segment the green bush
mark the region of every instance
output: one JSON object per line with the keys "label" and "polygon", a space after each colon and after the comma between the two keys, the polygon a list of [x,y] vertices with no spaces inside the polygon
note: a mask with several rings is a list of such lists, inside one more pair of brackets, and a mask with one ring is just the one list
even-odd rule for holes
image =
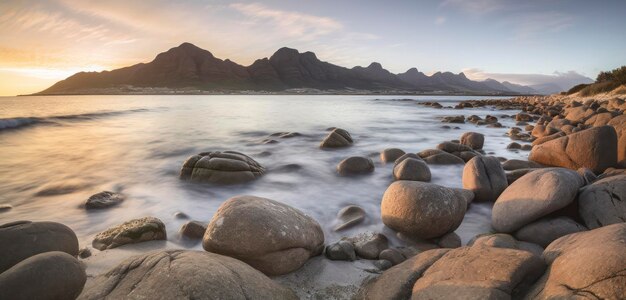
{"label": "green bush", "polygon": [[569,95],[576,93],[580,91],[586,87],[590,86],[590,84],[579,84],[573,87],[564,94]]}
{"label": "green bush", "polygon": [[594,95],[605,92],[609,92],[618,87],[620,84],[614,81],[604,81],[606,82],[595,83],[585,87],[580,91],[580,95],[583,96],[589,96]]}

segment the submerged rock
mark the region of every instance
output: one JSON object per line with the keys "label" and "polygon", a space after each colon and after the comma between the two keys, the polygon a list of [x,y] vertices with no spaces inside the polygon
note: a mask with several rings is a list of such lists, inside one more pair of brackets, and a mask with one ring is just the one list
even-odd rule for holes
{"label": "submerged rock", "polygon": [[357,156],[353,156],[345,159],[340,162],[337,166],[337,172],[342,176],[356,175],[365,174],[373,172],[375,168],[373,162],[370,158]]}
{"label": "submerged rock", "polygon": [[383,163],[393,162],[404,155],[406,153],[402,150],[397,148],[387,148],[380,153],[380,158]]}
{"label": "submerged rock", "polygon": [[479,150],[483,148],[484,142],[484,135],[480,133],[472,132],[467,132],[462,135],[460,139],[460,143],[469,147],[475,150]]}
{"label": "submerged rock", "polygon": [[393,176],[395,180],[404,180],[423,181],[427,182],[431,180],[431,173],[428,165],[421,159],[409,158],[404,159],[395,165],[393,171]]}
{"label": "submerged rock", "polygon": [[351,242],[344,240],[340,240],[340,241],[327,245],[324,252],[326,257],[332,260],[339,260],[352,261],[356,260],[356,255],[354,246]]}
{"label": "submerged rock", "polygon": [[336,128],[331,131],[321,143],[319,148],[338,148],[345,147],[349,146],[353,144],[353,140],[351,136],[347,130]]}
{"label": "submerged rock", "polygon": [[334,230],[337,231],[343,230],[354,226],[364,221],[366,214],[365,210],[359,206],[355,205],[350,205],[343,208],[338,212],[337,218],[341,221],[339,225],[335,226]]}
{"label": "submerged rock", "polygon": [[93,247],[101,251],[118,247],[126,244],[130,244],[153,240],[165,240],[167,236],[164,223],[157,218],[151,217],[143,217],[145,218],[135,219],[114,227],[112,227],[96,235],[92,243]]}
{"label": "submerged rock", "polygon": [[179,231],[180,235],[186,238],[193,239],[202,239],[205,233],[207,227],[204,223],[197,221],[189,221],[182,225],[182,226]]}
{"label": "submerged rock", "polygon": [[198,182],[221,184],[235,184],[242,183],[254,180],[262,176],[265,172],[265,168],[248,156],[238,152],[228,151],[222,152],[205,152],[192,156],[185,161],[181,170],[180,179]]}
{"label": "submerged rock", "polygon": [[106,208],[120,204],[121,202],[125,200],[125,196],[121,194],[108,191],[104,191],[93,195],[88,198],[85,204],[85,208],[90,209],[99,209]]}

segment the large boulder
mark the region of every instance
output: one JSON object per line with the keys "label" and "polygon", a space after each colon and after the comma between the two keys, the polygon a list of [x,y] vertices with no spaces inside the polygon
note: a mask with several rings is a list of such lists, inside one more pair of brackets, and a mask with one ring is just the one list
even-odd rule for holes
{"label": "large boulder", "polygon": [[86,274],[84,268],[76,258],[64,252],[55,251],[38,254],[30,257],[20,262],[14,266],[0,274],[0,299],[22,300],[39,299],[43,300],[66,299],[75,299],[81,292],[86,281]]}
{"label": "large boulder", "polygon": [[296,209],[282,203],[264,198],[252,196],[238,196],[229,199],[223,203],[213,217],[206,231],[203,241],[203,248],[208,251],[237,258],[268,275],[279,275],[291,272],[299,268],[311,257],[322,253],[324,246],[324,235],[320,226],[315,220]]}
{"label": "large boulder", "polygon": [[339,128],[335,128],[330,132],[320,144],[320,148],[338,148],[345,147],[349,146],[353,144],[353,140],[350,135],[348,131]]}
{"label": "large boulder", "polygon": [[396,161],[398,158],[402,157],[405,153],[406,152],[402,150],[397,148],[388,148],[383,150],[380,154],[380,158],[383,163],[392,162]]}
{"label": "large boulder", "polygon": [[217,184],[235,184],[242,183],[254,180],[262,176],[266,169],[250,157],[242,153],[231,151],[225,151],[221,152],[217,151],[215,152],[204,152],[190,157],[184,163],[180,173],[180,178],[184,180]]}
{"label": "large boulder", "polygon": [[626,222],[626,175],[618,175],[605,178],[586,186],[580,191],[578,199],[579,207],[579,212],[586,225],[591,229],[617,223]]}
{"label": "large boulder", "polygon": [[596,174],[602,173],[605,169],[615,166],[617,162],[617,151],[618,147],[617,138],[617,134],[614,128],[610,126],[601,126],[575,133],[534,146],[528,159],[544,165],[563,167],[575,170],[583,167],[591,169]]}
{"label": "large boulder", "polygon": [[612,118],[607,124],[615,128],[618,136],[618,148],[617,159],[619,164],[622,168],[626,168],[626,115],[622,113],[622,115]]}
{"label": "large boulder", "polygon": [[134,219],[117,226],[112,227],[96,235],[92,243],[93,247],[99,250],[103,250],[115,248],[127,244],[138,243],[146,241],[157,240],[165,240],[167,237],[164,223],[157,218],[151,217],[145,217],[138,219]]}
{"label": "large boulder", "polygon": [[491,247],[513,249],[527,251],[534,254],[539,257],[543,253],[544,248],[536,244],[528,242],[516,240],[513,236],[508,234],[502,233],[488,233],[484,234],[480,234],[468,242],[467,246],[480,247]]}
{"label": "large boulder", "polygon": [[519,240],[536,244],[545,247],[555,240],[566,235],[587,230],[586,227],[565,216],[562,216],[554,218],[544,218],[526,225],[518,230],[515,234],[515,237]]}
{"label": "large boulder", "polygon": [[549,267],[543,276],[533,287],[526,296],[527,299],[570,299],[586,297],[596,299],[623,299],[626,294],[626,277],[623,272],[626,268],[626,223],[619,223],[588,231],[567,235],[556,240],[545,249],[543,257]]}
{"label": "large boulder", "polygon": [[232,258],[208,252],[198,251],[171,250],[150,253],[127,259],[109,271],[96,277],[85,285],[85,290],[78,299],[217,299],[298,299],[292,291],[276,283],[266,276],[243,262]]}
{"label": "large boulder", "polygon": [[429,168],[427,164],[421,159],[410,158],[406,158],[401,161],[395,165],[393,171],[393,175],[395,180],[402,180],[425,181],[431,181],[431,173]]}
{"label": "large boulder", "polygon": [[342,176],[356,175],[363,174],[367,174],[373,172],[375,168],[373,161],[370,158],[358,156],[354,156],[345,159],[340,162],[337,166],[337,172]]}
{"label": "large boulder", "polygon": [[475,195],[474,200],[483,202],[487,201],[492,202],[496,200],[501,193],[505,190],[508,185],[506,174],[497,157],[477,156],[467,162],[463,170],[462,182],[463,188],[473,191]]}
{"label": "large boulder", "polygon": [[467,132],[462,135],[460,139],[460,143],[469,147],[475,150],[479,150],[483,148],[484,142],[484,135],[479,133],[473,132]]}
{"label": "large boulder", "polygon": [[413,237],[428,239],[438,237],[455,230],[461,224],[467,208],[467,197],[461,190],[448,188],[434,184],[415,181],[401,181],[393,182],[384,193],[381,204],[381,214],[383,223],[390,228]]}
{"label": "large boulder", "polygon": [[531,222],[569,205],[575,198],[580,187],[584,185],[584,180],[577,172],[562,168],[544,168],[529,173],[518,179],[505,189],[495,202],[492,212],[492,227],[499,232],[512,232]]}
{"label": "large boulder", "polygon": [[78,240],[74,232],[68,227],[62,224],[53,222],[41,222],[19,221],[5,224],[0,226],[0,273],[1,273],[27,258],[40,253],[55,251],[65,252],[74,257],[78,256],[79,247]]}

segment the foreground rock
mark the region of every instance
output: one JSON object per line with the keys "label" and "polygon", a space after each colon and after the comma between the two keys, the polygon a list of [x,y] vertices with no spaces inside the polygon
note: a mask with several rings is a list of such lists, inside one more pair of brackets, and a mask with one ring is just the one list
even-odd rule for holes
{"label": "foreground rock", "polygon": [[357,156],[353,156],[345,159],[340,162],[337,166],[337,172],[342,176],[358,175],[372,173],[375,169],[373,161],[370,158]]}
{"label": "foreground rock", "polygon": [[563,216],[555,218],[542,219],[526,225],[520,229],[515,233],[515,237],[520,240],[537,244],[545,248],[553,241],[563,236],[570,234],[587,230],[584,225],[579,224],[570,218]]}
{"label": "foreground rock", "polygon": [[574,200],[580,187],[584,184],[584,180],[577,172],[561,168],[544,168],[529,173],[516,180],[501,194],[493,206],[492,215],[492,227],[499,232],[512,232],[531,222],[551,213],[567,206]]}
{"label": "foreground rock", "polygon": [[460,190],[448,188],[433,184],[414,181],[396,181],[390,185],[384,193],[381,205],[381,215],[383,223],[390,228],[412,237],[427,239],[438,237],[455,230],[460,224],[464,217],[467,206],[467,195]]}
{"label": "foreground rock", "polygon": [[348,131],[339,128],[335,128],[330,132],[320,144],[320,148],[336,148],[347,147],[353,144],[353,140],[350,135]]}
{"label": "foreground rock", "polygon": [[53,251],[34,255],[24,260],[0,274],[0,299],[22,300],[43,299],[75,299],[81,292],[86,281],[86,274],[80,262],[74,257],[64,252]]}
{"label": "foreground rock", "polygon": [[138,243],[153,240],[165,240],[167,237],[164,223],[157,218],[151,217],[144,217],[146,218],[135,219],[114,227],[110,228],[103,232],[97,234],[92,243],[93,247],[101,251],[118,247],[127,244]]}
{"label": "foreground rock", "polygon": [[363,222],[365,218],[366,214],[365,210],[359,206],[355,205],[350,205],[343,208],[338,212],[337,218],[339,219],[339,224],[334,227],[334,230],[337,231],[347,229],[356,225]]}
{"label": "foreground rock", "polygon": [[618,162],[621,168],[626,168],[626,115],[622,114],[622,115],[616,117],[610,120],[607,124],[614,127],[617,133],[618,137]]}
{"label": "foreground rock", "polygon": [[468,241],[468,246],[479,247],[490,247],[512,249],[526,251],[536,255],[536,256],[540,257],[544,249],[540,246],[536,244],[523,241],[518,241],[512,236],[508,234],[500,233],[488,234],[481,234],[475,237],[469,242]]}
{"label": "foreground rock", "polygon": [[429,167],[423,160],[410,157],[402,160],[394,166],[393,172],[393,176],[395,180],[402,180],[423,181],[427,182],[431,180],[431,173]]}
{"label": "foreground rock", "polygon": [[106,208],[120,204],[125,198],[125,196],[121,194],[108,191],[104,191],[93,195],[88,198],[85,204],[85,208],[90,209],[99,209]]}
{"label": "foreground rock", "polygon": [[587,227],[592,229],[617,223],[626,222],[626,175],[617,175],[597,181],[590,185],[584,187],[580,192],[578,200],[579,206],[579,212]]}
{"label": "foreground rock", "polygon": [[614,128],[610,126],[602,126],[589,129],[576,133],[549,141],[535,146],[530,154],[529,159],[538,163],[550,166],[554,166],[563,167],[575,170],[585,167],[590,169],[597,174],[602,173],[605,169],[615,166],[617,162],[617,134]]}
{"label": "foreground rock", "polygon": [[298,299],[292,291],[274,282],[263,274],[244,263],[235,259],[212,253],[197,251],[172,250],[174,251],[155,252],[136,257],[130,258],[108,272],[96,277],[87,284],[79,299],[120,299],[124,298],[143,299]]}
{"label": "foreground rock", "polygon": [[506,174],[499,161],[496,157],[478,156],[468,161],[464,167],[462,180],[463,184],[463,188],[471,191],[475,193],[474,201],[486,202],[487,201],[492,202],[496,200],[501,193],[505,190],[508,185]]}
{"label": "foreground rock", "polygon": [[182,225],[181,229],[179,231],[180,235],[186,238],[193,239],[202,239],[206,230],[207,226],[203,223],[198,221],[189,221]]}
{"label": "foreground rock", "polygon": [[221,184],[235,184],[242,183],[254,180],[260,177],[264,174],[266,169],[249,156],[238,152],[231,151],[217,152],[205,152],[192,156],[185,161],[181,170],[180,179],[198,182]]}
{"label": "foreground rock", "polygon": [[208,251],[233,257],[243,261],[264,273],[270,275],[277,275],[289,273],[301,267],[311,257],[322,253],[324,245],[324,235],[320,226],[315,220],[296,209],[282,203],[273,200],[252,196],[238,196],[229,199],[222,204],[210,222],[203,239],[203,248]]}
{"label": "foreground rock", "polygon": [[78,240],[74,232],[68,227],[60,223],[48,222],[41,222],[20,221],[5,224],[0,227],[0,273],[1,273],[28,258],[37,254],[53,251],[59,251],[67,253],[73,257],[77,256],[79,250]]}
{"label": "foreground rock", "polygon": [[623,272],[626,268],[626,223],[620,223],[585,232],[576,233],[565,236],[551,243],[543,253],[543,258],[549,265],[549,269],[527,294],[527,299],[570,299],[587,296],[596,299],[623,299],[626,294],[626,277]]}

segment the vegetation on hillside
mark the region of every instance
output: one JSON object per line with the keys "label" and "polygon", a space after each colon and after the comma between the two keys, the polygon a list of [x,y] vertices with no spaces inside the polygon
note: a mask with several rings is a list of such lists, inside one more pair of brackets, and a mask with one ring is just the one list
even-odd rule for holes
{"label": "vegetation on hillside", "polygon": [[626,85],[626,66],[622,66],[613,70],[600,72],[597,77],[595,82],[591,84],[580,84],[575,86],[565,93],[569,95],[580,92],[580,96],[589,96],[594,95],[605,92],[609,92],[615,89],[621,85]]}

